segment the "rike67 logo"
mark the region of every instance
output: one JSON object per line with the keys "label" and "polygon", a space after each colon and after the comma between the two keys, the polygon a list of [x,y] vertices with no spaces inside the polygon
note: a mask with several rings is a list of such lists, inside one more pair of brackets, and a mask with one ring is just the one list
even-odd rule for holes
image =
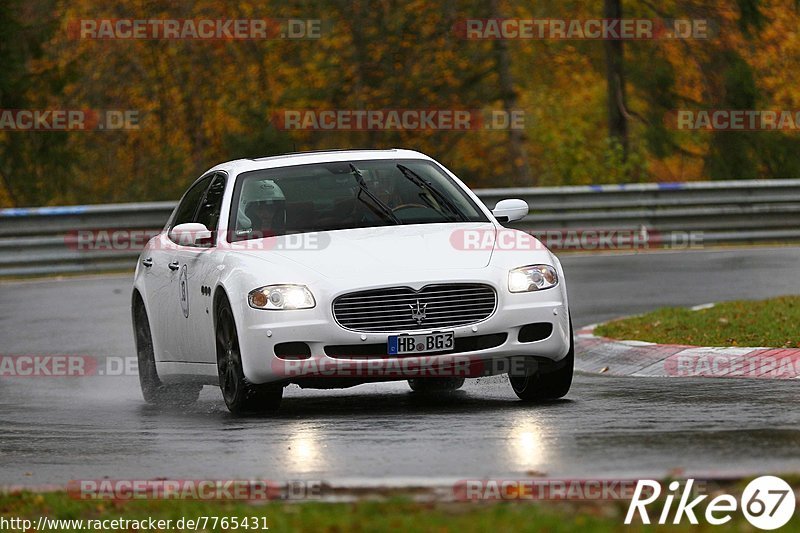
{"label": "rike67 logo", "polygon": [[[698,516],[704,518],[707,523],[713,525],[721,525],[730,521],[734,513],[740,511],[751,525],[761,530],[773,530],[784,526],[793,516],[796,504],[795,493],[789,484],[782,479],[774,476],[762,476],[750,482],[743,491],[739,500],[729,494],[721,494],[707,501],[708,495],[702,494],[692,498],[696,493],[693,489],[694,480],[688,479],[682,488],[680,481],[673,481],[668,485],[668,489],[663,498],[663,506],[655,522],[661,525],[670,524],[682,524],[685,520],[694,525],[699,523]],[[638,480],[624,523],[631,524],[637,514],[642,523],[651,524],[651,518],[647,507],[662,498],[662,487],[659,482],[651,480]]]}

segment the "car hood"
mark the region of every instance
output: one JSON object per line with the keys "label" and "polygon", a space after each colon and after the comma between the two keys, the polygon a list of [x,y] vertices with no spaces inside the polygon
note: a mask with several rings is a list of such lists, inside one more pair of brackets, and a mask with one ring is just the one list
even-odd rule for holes
{"label": "car hood", "polygon": [[251,250],[243,253],[253,256],[260,256],[274,261],[277,256],[300,265],[328,278],[351,278],[359,273],[404,273],[423,270],[459,270],[484,268],[489,264],[492,254],[492,246],[486,246],[479,249],[464,250],[459,244],[458,234],[466,229],[482,235],[490,234],[494,236],[496,229],[492,223],[475,223],[449,224],[425,224],[339,230],[312,234],[290,235],[266,239],[264,249],[269,252]]}

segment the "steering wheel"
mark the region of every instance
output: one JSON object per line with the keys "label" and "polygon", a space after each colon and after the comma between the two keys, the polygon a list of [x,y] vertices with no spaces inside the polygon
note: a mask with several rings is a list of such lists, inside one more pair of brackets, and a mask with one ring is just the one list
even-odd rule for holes
{"label": "steering wheel", "polygon": [[416,203],[407,203],[398,206],[392,209],[392,212],[396,212],[403,209],[418,208],[431,209],[431,207],[429,206],[424,205]]}

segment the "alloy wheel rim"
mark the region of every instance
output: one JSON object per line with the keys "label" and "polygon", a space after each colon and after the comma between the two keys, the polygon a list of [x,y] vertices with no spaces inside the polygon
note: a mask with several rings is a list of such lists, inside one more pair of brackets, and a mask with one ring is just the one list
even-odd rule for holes
{"label": "alloy wheel rim", "polygon": [[530,376],[527,375],[522,378],[516,377],[512,377],[510,381],[511,381],[512,387],[516,392],[524,391],[527,386],[530,379]]}
{"label": "alloy wheel rim", "polygon": [[235,366],[238,361],[238,348],[232,323],[232,319],[228,310],[224,309],[220,315],[219,326],[217,337],[218,344],[222,354],[220,358],[220,365],[221,367],[219,371],[222,383],[222,390],[224,398],[228,404],[234,401],[238,391],[238,381]]}

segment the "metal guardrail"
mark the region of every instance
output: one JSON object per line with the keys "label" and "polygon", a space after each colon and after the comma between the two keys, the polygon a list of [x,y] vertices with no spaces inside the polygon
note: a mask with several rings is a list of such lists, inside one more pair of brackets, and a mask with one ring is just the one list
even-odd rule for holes
{"label": "metal guardrail", "polygon": [[[771,242],[800,241],[800,179],[733,181],[526,188],[481,189],[475,191],[489,208],[503,198],[523,198],[531,207],[530,215],[511,226],[529,231],[558,230],[616,230],[645,229],[663,236],[679,232],[702,232],[702,243]],[[131,269],[138,254],[135,248],[111,251],[105,249],[87,250],[75,245],[75,233],[81,230],[157,230],[162,228],[174,205],[173,201],[148,203],[0,209],[0,276],[102,271]]]}

